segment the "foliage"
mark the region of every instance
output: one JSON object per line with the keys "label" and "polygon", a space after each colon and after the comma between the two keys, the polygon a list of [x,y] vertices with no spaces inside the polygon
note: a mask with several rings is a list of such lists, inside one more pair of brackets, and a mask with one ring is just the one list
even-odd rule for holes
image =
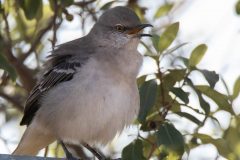
{"label": "foliage", "polygon": [[[179,30],[179,22],[169,24],[163,28],[156,28],[150,43],[148,42],[141,44],[146,48],[146,52],[144,56],[154,60],[157,67],[157,72],[138,77],[138,82],[140,94],[140,110],[136,124],[140,128],[136,139],[124,148],[122,152],[122,159],[134,160],[149,159],[153,157],[160,159],[181,159],[184,153],[187,154],[193,149],[204,144],[213,144],[217,149],[220,155],[228,159],[240,159],[240,153],[239,148],[240,144],[239,136],[240,132],[240,119],[233,109],[233,103],[239,95],[240,89],[240,78],[237,78],[231,94],[225,83],[219,84],[227,89],[228,93],[222,93],[215,89],[216,84],[219,83],[219,76],[215,71],[211,71],[197,67],[207,50],[206,44],[200,44],[193,49],[189,57],[182,56],[176,53],[185,43],[178,44],[176,40]],[[117,1],[111,1],[101,5],[95,0],[83,1],[76,2],[72,0],[50,0],[46,3],[40,0],[20,0],[18,1],[0,1],[0,32],[0,66],[2,73],[0,80],[0,96],[6,101],[0,101],[2,107],[4,107],[9,119],[14,118],[17,114],[12,114],[9,110],[9,106],[14,107],[22,113],[24,100],[35,83],[35,76],[40,67],[41,59],[45,45],[49,40],[53,49],[57,40],[57,32],[64,20],[71,21],[80,14],[82,16],[81,21],[84,31],[86,18],[95,22],[100,13],[113,5]],[[220,111],[225,111],[231,115],[231,121],[229,127],[221,130],[221,136],[216,138],[209,134],[202,134],[199,130],[205,126],[207,120],[211,120],[219,127],[219,123],[214,114]],[[195,128],[193,132],[188,132],[179,128],[169,116],[169,114],[178,118],[182,117],[194,124]],[[166,16],[171,12],[174,7],[174,3],[164,3],[155,13],[154,19],[157,20]],[[145,8],[139,6],[138,1],[133,1],[129,0],[125,5],[127,5],[135,10],[138,15],[144,20]],[[207,84],[196,84],[192,78],[193,72],[206,79]],[[26,60],[33,55],[36,66],[30,68]],[[163,62],[169,60],[169,56],[174,57],[170,66],[163,66]],[[79,8],[79,13],[75,14],[70,12],[72,6]],[[239,5],[236,5],[236,10],[239,15]],[[192,105],[198,99],[198,106]],[[14,25],[10,24],[10,19],[14,20]],[[217,106],[217,109],[213,109],[213,104]],[[11,87],[11,92],[5,91]],[[195,95],[194,99],[189,95]]]}
{"label": "foliage", "polygon": [[240,1],[238,0],[235,7],[235,10],[238,15],[240,14]]}
{"label": "foliage", "polygon": [[[219,121],[212,115],[218,111],[223,110],[229,113],[234,117],[237,118],[232,108],[232,102],[234,99],[230,95],[226,95],[217,91],[214,87],[219,80],[219,76],[214,71],[210,71],[198,68],[197,65],[200,62],[207,50],[207,46],[203,44],[198,45],[191,53],[189,58],[178,56],[177,58],[182,63],[171,66],[171,70],[160,66],[167,54],[172,54],[172,52],[168,52],[167,50],[176,37],[178,31],[178,27],[172,27],[178,25],[178,23],[173,23],[166,28],[161,35],[155,35],[152,39],[154,47],[156,51],[149,54],[147,56],[155,60],[158,67],[157,72],[153,74],[155,78],[148,80],[140,85],[141,105],[141,109],[138,119],[141,131],[149,133],[147,137],[141,138],[145,141],[149,143],[149,145],[156,146],[151,150],[144,153],[145,157],[157,157],[160,159],[164,158],[175,157],[174,159],[180,159],[184,152],[186,152],[200,145],[210,143],[217,147],[220,155],[227,158],[233,155],[236,157],[238,156],[233,154],[233,150],[229,149],[226,145],[228,143],[226,139],[222,138],[215,139],[208,135],[199,133],[199,128],[205,125],[207,119],[211,119],[217,122]],[[166,116],[169,114],[177,115],[183,117],[196,124],[196,128],[194,132],[183,135]],[[203,75],[209,85],[195,85],[190,76],[192,72],[196,72],[196,71]],[[192,105],[188,94],[193,94],[185,90],[190,87],[194,93],[195,92],[199,100],[199,109]],[[210,101],[205,98],[206,96],[218,105],[218,108],[215,112],[211,111]],[[237,93],[239,93],[239,80],[237,80],[234,89],[233,97],[236,98]],[[193,110],[189,113],[183,111],[184,107]],[[197,114],[203,115],[204,119],[199,119],[196,115]],[[146,78],[151,75],[144,75],[145,80]],[[164,42],[165,47],[161,47]],[[228,133],[228,129],[223,132]],[[190,136],[190,140],[186,139]],[[191,113],[191,112],[195,112],[196,114]]]}

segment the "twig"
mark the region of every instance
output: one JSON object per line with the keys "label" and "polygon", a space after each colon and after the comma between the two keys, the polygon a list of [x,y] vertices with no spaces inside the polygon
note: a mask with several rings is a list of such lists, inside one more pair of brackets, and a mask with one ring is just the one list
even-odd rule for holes
{"label": "twig", "polygon": [[9,45],[12,46],[12,42],[10,33],[10,29],[9,24],[7,18],[8,15],[6,14],[4,10],[1,11],[3,12],[1,12],[6,26],[5,29],[5,30],[7,37]]}
{"label": "twig", "polygon": [[86,143],[81,144],[86,148],[95,156],[100,160],[105,160],[106,158],[95,150],[95,149],[90,146]]}
{"label": "twig", "polygon": [[57,0],[54,0],[54,8],[53,23],[53,35],[52,40],[50,40],[52,44],[52,50],[54,50],[56,42],[57,42],[57,31],[62,22],[62,17],[60,17],[60,22],[56,23],[56,21],[58,17],[58,11],[60,6],[58,5]]}
{"label": "twig", "polygon": [[132,5],[137,4],[138,0],[128,0],[128,6],[134,6]]}
{"label": "twig", "polygon": [[93,11],[93,9],[91,9],[87,6],[86,5],[87,12],[88,10],[89,15],[91,15],[91,16],[95,22],[97,22],[97,18],[95,13],[97,12]]}
{"label": "twig", "polygon": [[[163,85],[164,85],[162,72],[160,68],[160,60],[157,60],[157,63],[158,71],[156,75],[158,79],[159,79],[161,84],[160,85],[161,96],[162,106],[164,106],[164,108],[166,104],[165,99],[164,90]],[[162,115],[160,112],[160,116],[164,119],[165,119],[166,113],[163,112]]]}
{"label": "twig", "polygon": [[151,148],[150,152],[147,158],[149,160],[152,156],[153,153],[157,147],[156,144],[153,144]]}
{"label": "twig", "polygon": [[45,149],[44,153],[44,157],[47,157],[48,154],[49,146],[46,146]]}
{"label": "twig", "polygon": [[85,160],[89,159],[85,152],[84,151],[82,146],[73,144],[67,144],[67,147],[71,148],[71,150],[74,150],[77,156],[83,158],[81,159]]}
{"label": "twig", "polygon": [[57,40],[57,36],[56,38],[57,34],[56,36],[57,28],[56,22],[58,11],[58,5],[56,0],[54,0],[54,8],[53,23],[53,37],[51,42],[52,44],[52,49],[53,51]]}
{"label": "twig", "polygon": [[138,137],[145,141],[151,145],[151,149],[147,157],[147,160],[149,160],[152,156],[153,153],[157,147],[157,146],[153,141],[152,143],[149,139],[142,137],[139,133]]}
{"label": "twig", "polygon": [[15,99],[12,97],[11,97],[8,95],[2,92],[0,92],[0,97],[1,97],[13,104],[17,110],[18,109],[21,113],[22,112],[24,111],[24,108],[21,104],[20,106],[20,102],[19,102]]}
{"label": "twig", "polygon": [[83,35],[85,35],[85,29],[84,31],[86,18],[82,18],[84,17],[80,18],[82,19],[82,24],[81,22]]}
{"label": "twig", "polygon": [[20,61],[23,62],[35,49],[36,51],[36,47],[40,44],[39,43],[42,38],[52,27],[54,23],[54,17],[51,17],[49,20],[48,25],[46,27],[39,31],[31,45],[31,47],[26,53],[19,57]]}
{"label": "twig", "polygon": [[7,35],[7,41],[3,39],[4,46],[4,51],[3,53],[7,59],[10,64],[14,67],[20,78],[20,80],[24,88],[28,91],[30,91],[35,84],[35,80],[32,76],[32,70],[31,70],[28,68],[13,55],[12,49],[13,47],[10,32],[9,24],[7,19],[7,15],[3,9],[1,12],[3,19],[6,25],[5,30],[5,31]]}

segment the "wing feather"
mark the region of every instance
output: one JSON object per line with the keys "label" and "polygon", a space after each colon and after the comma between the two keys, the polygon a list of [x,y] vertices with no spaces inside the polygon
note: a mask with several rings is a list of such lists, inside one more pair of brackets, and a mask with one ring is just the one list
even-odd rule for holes
{"label": "wing feather", "polygon": [[41,106],[40,101],[41,97],[50,89],[59,84],[63,82],[65,82],[71,80],[76,72],[77,72],[77,68],[80,68],[82,64],[83,60],[79,61],[76,61],[75,57],[69,56],[70,55],[61,56],[57,56],[55,55],[51,57],[50,61],[52,61],[53,66],[44,73],[38,84],[34,87],[29,96],[26,102],[25,107],[24,115],[21,122],[20,121],[20,125],[29,125],[37,111],[40,107]]}

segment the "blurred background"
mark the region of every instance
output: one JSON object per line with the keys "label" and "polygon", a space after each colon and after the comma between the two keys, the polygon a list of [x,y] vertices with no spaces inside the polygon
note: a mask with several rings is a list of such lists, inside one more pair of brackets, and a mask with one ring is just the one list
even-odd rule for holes
{"label": "blurred background", "polygon": [[[25,126],[18,126],[23,114],[24,102],[29,92],[36,82],[38,72],[52,49],[57,45],[78,38],[87,34],[100,15],[107,9],[118,5],[132,7],[142,20],[142,21],[151,23],[154,27],[153,29],[146,31],[154,34],[161,34],[168,25],[179,21],[179,30],[176,39],[170,46],[178,46],[175,55],[180,55],[184,57],[189,57],[192,50],[198,45],[204,43],[208,46],[208,50],[201,61],[198,65],[199,68],[214,71],[221,77],[215,88],[218,92],[228,95],[234,95],[230,103],[233,108],[232,113],[222,110],[218,110],[218,106],[210,100],[211,110],[211,115],[218,121],[219,125],[209,120],[204,121],[204,125],[197,126],[197,131],[206,137],[200,137],[200,142],[196,139],[185,137],[185,144],[188,145],[185,149],[182,159],[199,160],[232,159],[240,159],[240,119],[239,115],[240,111],[240,100],[239,96],[240,84],[240,2],[236,0],[121,0],[117,1],[99,0],[65,0],[61,1],[55,0],[23,0],[19,1],[7,0],[0,0],[0,102],[0,153],[4,154],[8,154],[12,152],[18,143],[25,128]],[[99,146],[104,153],[110,156],[117,157],[121,154],[121,150],[137,136],[138,130],[138,125],[134,125],[125,130],[119,137],[115,138],[113,142],[106,147]],[[187,119],[182,117],[169,114],[167,117],[184,136],[196,132],[196,125]],[[140,75],[150,74],[155,72],[156,66],[152,59],[146,56],[141,70]],[[60,148],[56,143],[49,146],[48,156],[56,156],[56,151],[60,150],[57,154],[59,157],[64,156]],[[144,55],[149,52],[143,44],[148,46],[152,46],[152,39],[145,38],[139,46],[139,51]],[[197,73],[193,73],[189,76],[195,84],[207,83],[205,79]],[[162,63],[163,67],[170,67],[173,57],[167,57],[166,60]],[[197,107],[198,103],[195,97],[190,95],[190,104]],[[196,115],[192,112],[187,110],[185,111],[201,119],[201,115]],[[38,154],[42,156],[47,153],[43,151]],[[190,144],[193,140],[197,140],[195,145]],[[224,142],[218,139],[224,139],[228,141]],[[154,156],[152,159],[162,159]]]}

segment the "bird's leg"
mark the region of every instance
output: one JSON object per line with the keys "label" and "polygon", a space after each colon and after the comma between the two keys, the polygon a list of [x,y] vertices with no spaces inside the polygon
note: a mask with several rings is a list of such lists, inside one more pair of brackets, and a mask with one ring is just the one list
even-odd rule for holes
{"label": "bird's leg", "polygon": [[76,158],[69,152],[67,148],[63,142],[64,141],[60,141],[60,143],[63,149],[66,156],[67,160],[81,160],[77,158]]}
{"label": "bird's leg", "polygon": [[95,151],[97,150],[91,147],[91,146],[86,143],[82,143],[82,145],[86,148],[96,157],[100,160],[106,160],[107,158],[103,155],[97,151]]}

